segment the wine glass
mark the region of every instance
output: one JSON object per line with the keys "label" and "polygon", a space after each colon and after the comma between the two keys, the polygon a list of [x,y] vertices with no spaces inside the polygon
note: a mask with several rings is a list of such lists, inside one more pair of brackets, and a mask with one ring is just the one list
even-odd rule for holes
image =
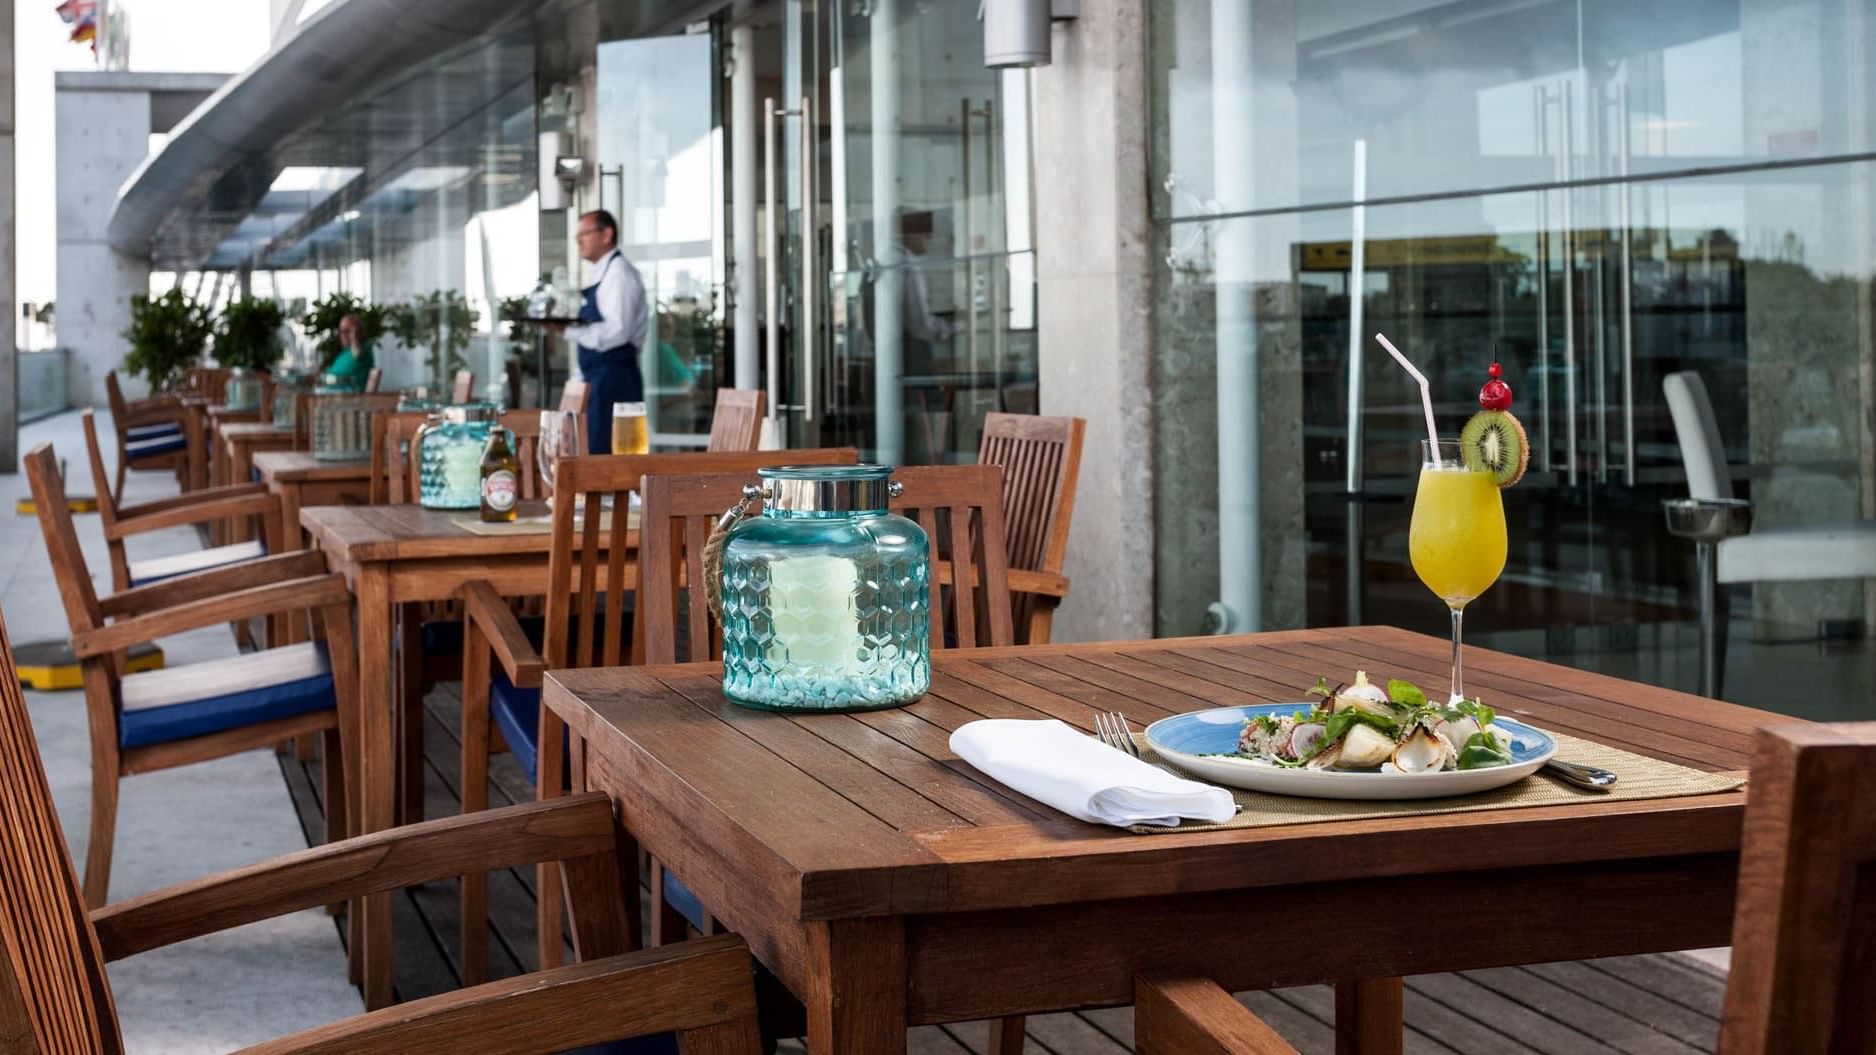
{"label": "wine glass", "polygon": [[570,411],[544,410],[540,412],[540,433],[536,447],[536,461],[540,485],[544,496],[552,494],[556,467],[559,459],[578,455],[578,415]]}
{"label": "wine glass", "polygon": [[1464,606],[1488,589],[1501,574],[1507,556],[1507,533],[1499,487],[1494,473],[1465,466],[1459,441],[1419,441],[1424,457],[1414,497],[1409,540],[1410,560],[1421,581],[1448,605],[1451,617],[1452,665],[1449,705],[1464,700],[1460,647]]}

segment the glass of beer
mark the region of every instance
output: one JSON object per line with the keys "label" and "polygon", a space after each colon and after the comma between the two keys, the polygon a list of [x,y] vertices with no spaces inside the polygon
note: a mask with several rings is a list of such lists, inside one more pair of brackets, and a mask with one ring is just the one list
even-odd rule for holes
{"label": "glass of beer", "polygon": [[611,450],[614,455],[645,454],[649,452],[649,429],[645,403],[641,402],[613,403]]}

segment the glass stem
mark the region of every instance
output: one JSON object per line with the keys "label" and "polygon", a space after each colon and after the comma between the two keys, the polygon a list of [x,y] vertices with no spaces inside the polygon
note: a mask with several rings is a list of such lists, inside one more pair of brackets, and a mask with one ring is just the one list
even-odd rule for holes
{"label": "glass stem", "polygon": [[1448,705],[1464,700],[1461,652],[1461,642],[1463,611],[1463,606],[1450,607],[1452,630],[1451,677],[1451,693]]}

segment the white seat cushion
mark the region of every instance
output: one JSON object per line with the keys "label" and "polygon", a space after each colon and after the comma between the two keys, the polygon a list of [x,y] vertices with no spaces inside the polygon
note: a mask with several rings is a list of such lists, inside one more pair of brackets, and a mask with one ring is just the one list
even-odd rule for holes
{"label": "white seat cushion", "polygon": [[265,546],[257,540],[199,550],[163,557],[132,561],[128,565],[130,579],[134,586],[258,558],[266,555]]}
{"label": "white seat cushion", "polygon": [[121,700],[124,711],[147,709],[246,692],[330,674],[330,666],[324,649],[319,642],[306,642],[221,659],[126,675],[121,681]]}
{"label": "white seat cushion", "polygon": [[1876,577],[1876,520],[1758,529],[1718,544],[1718,580],[1722,583]]}

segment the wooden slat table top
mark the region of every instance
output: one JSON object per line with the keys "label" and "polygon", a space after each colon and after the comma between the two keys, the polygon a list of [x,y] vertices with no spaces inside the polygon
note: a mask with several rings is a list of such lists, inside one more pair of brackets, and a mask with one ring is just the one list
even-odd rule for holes
{"label": "wooden slat table top", "polygon": [[369,480],[372,468],[368,459],[341,461],[320,460],[311,451],[260,451],[254,455],[254,467],[261,472],[264,481],[296,482]]}
{"label": "wooden slat table top", "polygon": [[[366,506],[315,506],[301,510],[301,524],[321,549],[348,563],[513,556],[533,556],[545,559],[551,549],[553,534],[549,531],[488,535],[474,533],[457,522],[478,515],[476,510],[436,510],[413,504]],[[521,501],[517,515],[524,518],[547,515],[550,506],[542,500]],[[628,541],[636,547],[637,531],[628,532]],[[600,543],[603,548],[608,538],[602,530]]]}
{"label": "wooden slat table top", "polygon": [[[1144,836],[1081,823],[997,784],[949,752],[949,732],[978,717],[1057,718],[1087,730],[1097,710],[1122,710],[1137,723],[1208,706],[1303,699],[1318,675],[1347,677],[1357,668],[1434,687],[1445,683],[1448,643],[1388,627],[1295,630],[1251,636],[970,650],[937,654],[931,694],[908,708],[850,715],[783,715],[740,708],[721,696],[719,663],[562,671],[549,674],[545,698],[638,805],[682,822],[685,847],[654,847],[682,874],[690,852],[696,868],[722,867],[746,873],[790,917],[801,920],[976,910],[1384,876],[1737,852],[1745,792],[1629,802],[1595,801],[1560,806]],[[1712,772],[1745,769],[1754,728],[1790,718],[1513,656],[1468,648],[1467,684],[1500,712],[1544,727]]]}

